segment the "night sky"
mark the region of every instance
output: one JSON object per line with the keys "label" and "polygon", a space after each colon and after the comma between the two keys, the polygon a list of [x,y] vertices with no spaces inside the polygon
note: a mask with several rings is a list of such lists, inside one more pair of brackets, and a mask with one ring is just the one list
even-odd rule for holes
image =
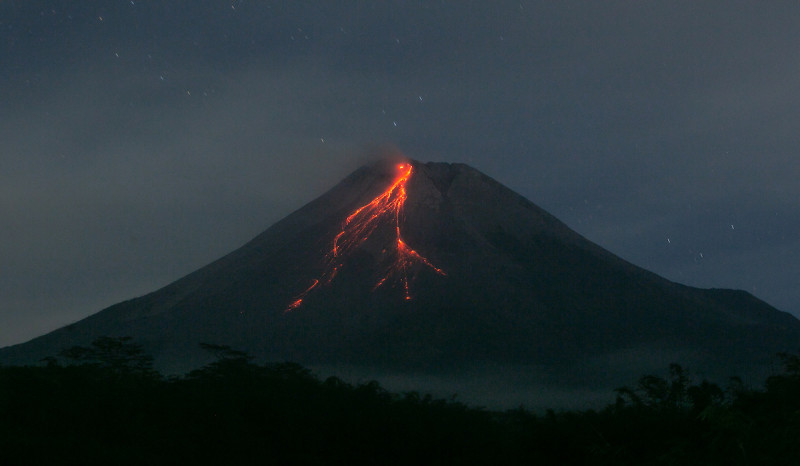
{"label": "night sky", "polygon": [[703,287],[743,288],[780,309],[800,314],[800,3],[739,1],[327,1],[73,1],[0,0],[0,346],[18,343],[91,314],[111,304],[152,291],[232,251],[369,160],[369,145],[391,143],[416,160],[469,163],[546,209],[581,234],[627,260],[677,282]]}

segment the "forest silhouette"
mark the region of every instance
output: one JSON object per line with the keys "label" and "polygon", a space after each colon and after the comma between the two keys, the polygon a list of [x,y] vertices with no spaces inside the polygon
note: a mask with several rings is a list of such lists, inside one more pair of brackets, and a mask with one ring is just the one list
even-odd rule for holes
{"label": "forest silhouette", "polygon": [[132,339],[103,337],[86,347],[72,347],[36,366],[0,366],[0,464],[14,465],[35,464],[440,464],[666,464],[696,465],[800,464],[800,356],[779,354],[784,371],[768,378],[762,387],[752,389],[733,377],[725,388],[705,380],[694,382],[681,365],[670,365],[667,376],[644,375],[636,386],[618,388],[616,402],[600,410],[535,413],[522,408],[501,413],[413,392],[394,395],[375,382],[353,385],[334,377],[320,380],[307,369],[294,363],[255,365],[246,353],[224,346],[202,344],[217,360],[181,377],[164,377],[153,369],[152,360]]}

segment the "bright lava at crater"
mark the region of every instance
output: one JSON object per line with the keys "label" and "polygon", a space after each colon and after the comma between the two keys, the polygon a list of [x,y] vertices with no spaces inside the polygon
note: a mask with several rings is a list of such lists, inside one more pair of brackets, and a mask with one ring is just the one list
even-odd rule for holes
{"label": "bright lava at crater", "polygon": [[409,163],[397,164],[398,175],[390,186],[382,193],[371,201],[352,212],[345,220],[339,233],[335,236],[331,249],[326,256],[326,269],[319,278],[313,280],[310,286],[296,297],[295,301],[288,306],[287,312],[296,309],[301,306],[305,297],[320,284],[330,284],[343,264],[343,259],[366,241],[382,223],[389,221],[393,222],[396,234],[393,251],[384,253],[393,253],[394,257],[391,264],[373,288],[377,289],[393,278],[398,280],[403,288],[405,299],[410,301],[411,297],[409,285],[409,272],[412,267],[419,264],[429,268],[438,274],[444,276],[445,272],[431,264],[428,260],[413,249],[402,239],[400,224],[403,207],[407,198],[406,185],[413,172],[413,166]]}

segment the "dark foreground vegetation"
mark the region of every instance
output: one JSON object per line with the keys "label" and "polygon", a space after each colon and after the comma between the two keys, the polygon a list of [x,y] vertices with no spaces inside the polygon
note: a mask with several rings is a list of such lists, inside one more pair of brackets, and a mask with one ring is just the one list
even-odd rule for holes
{"label": "dark foreground vegetation", "polygon": [[636,387],[619,389],[617,402],[599,411],[536,414],[523,410],[492,412],[413,393],[398,395],[386,392],[375,382],[354,386],[333,378],[321,381],[296,364],[254,365],[245,354],[224,347],[205,345],[219,357],[216,362],[180,378],[165,378],[151,369],[151,359],[127,339],[102,338],[89,347],[75,347],[61,354],[70,364],[52,358],[42,367],[0,367],[0,465],[48,464],[156,465],[161,464],[372,464],[562,464],[800,465],[800,357],[782,354],[784,373],[769,378],[762,389],[749,389],[735,379],[724,389],[708,382],[693,383],[678,365],[671,366],[668,377],[644,376]]}

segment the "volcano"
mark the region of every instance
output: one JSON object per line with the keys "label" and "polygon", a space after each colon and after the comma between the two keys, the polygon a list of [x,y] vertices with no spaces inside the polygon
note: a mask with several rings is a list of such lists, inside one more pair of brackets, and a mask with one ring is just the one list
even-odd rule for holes
{"label": "volcano", "polygon": [[388,381],[388,386],[458,392],[481,403],[529,401],[544,393],[540,388],[557,386],[575,392],[626,385],[645,373],[662,371],[673,361],[711,377],[762,377],[777,351],[797,351],[800,344],[800,321],[743,291],[693,288],[674,283],[627,262],[592,243],[531,202],[478,171],[464,164],[422,163],[412,160],[387,160],[358,169],[325,194],[281,220],[241,248],[155,292],[110,307],[83,320],[30,341],[0,350],[0,363],[32,363],[73,345],[85,345],[100,336],[131,336],[152,354],[159,369],[176,374],[209,362],[199,342],[230,345],[264,361],[293,361],[322,371]]}

